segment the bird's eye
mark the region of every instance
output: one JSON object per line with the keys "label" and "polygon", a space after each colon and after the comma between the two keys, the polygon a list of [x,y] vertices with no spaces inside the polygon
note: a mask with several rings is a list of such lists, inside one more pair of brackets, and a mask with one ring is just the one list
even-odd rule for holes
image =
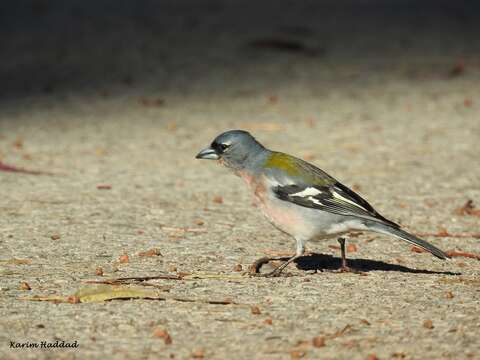
{"label": "bird's eye", "polygon": [[224,151],[231,146],[227,144],[220,144],[220,147],[222,151]]}

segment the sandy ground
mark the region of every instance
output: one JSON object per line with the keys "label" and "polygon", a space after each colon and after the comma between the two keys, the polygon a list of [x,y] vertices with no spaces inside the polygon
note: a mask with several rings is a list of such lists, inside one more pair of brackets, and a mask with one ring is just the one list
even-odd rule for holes
{"label": "sandy ground", "polygon": [[[455,213],[469,198],[480,206],[480,102],[480,65],[475,59],[479,45],[468,10],[460,22],[439,11],[414,12],[367,8],[359,13],[333,5],[308,3],[298,10],[285,3],[283,10],[268,17],[272,4],[267,2],[255,11],[236,2],[182,3],[164,3],[159,11],[152,2],[144,9],[127,2],[117,8],[109,2],[98,10],[106,21],[91,20],[79,1],[70,8],[44,9],[42,3],[31,8],[40,15],[18,31],[21,20],[3,23],[2,33],[10,35],[0,47],[16,56],[2,60],[1,71],[7,85],[2,90],[0,121],[0,160],[7,164],[51,172],[53,176],[0,172],[0,357],[4,359],[51,359],[98,358],[139,359],[167,358],[186,359],[203,352],[204,359],[290,359],[367,359],[370,354],[380,359],[471,359],[480,357],[479,259],[458,257],[446,262],[411,250],[405,242],[367,232],[349,240],[358,250],[347,255],[367,276],[329,272],[340,265],[335,239],[309,245],[311,254],[288,268],[284,277],[270,279],[250,278],[237,271],[240,263],[244,270],[259,256],[293,253],[294,241],[277,231],[257,212],[243,182],[212,162],[194,160],[195,153],[221,132],[235,127],[249,130],[265,145],[308,159],[360,193],[380,212],[415,233],[430,233],[425,238],[443,249],[480,253],[478,216]],[[154,275],[161,272],[199,274],[198,280],[157,280],[156,284],[171,286],[169,295],[199,300],[233,300],[235,304],[219,305],[196,302],[133,300],[77,304],[24,301],[22,297],[37,295],[70,295],[96,276],[96,267],[103,267],[104,278]],[[294,38],[315,51],[286,52],[245,46],[250,41],[271,36]],[[10,349],[10,342],[59,340],[78,341],[79,348],[68,350]],[[164,256],[142,257],[138,253],[157,247]],[[171,345],[153,334],[159,329],[169,332]],[[466,67],[457,66],[457,76],[451,76],[451,68],[463,57]],[[326,346],[312,346],[313,337],[324,337]],[[129,263],[119,263],[122,254],[129,254]],[[64,23],[71,24],[68,32],[59,31]],[[21,290],[21,282],[27,282],[32,290]],[[247,27],[240,15],[251,16]],[[13,263],[12,259],[28,260],[25,264]],[[345,14],[335,21],[329,14]],[[250,306],[257,306],[261,314],[254,314]]]}

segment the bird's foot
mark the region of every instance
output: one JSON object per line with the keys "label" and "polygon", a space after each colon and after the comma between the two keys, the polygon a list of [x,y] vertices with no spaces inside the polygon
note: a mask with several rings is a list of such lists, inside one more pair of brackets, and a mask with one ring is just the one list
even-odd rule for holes
{"label": "bird's foot", "polygon": [[[291,262],[291,258],[287,257],[264,257],[255,261],[250,267],[249,271],[249,275],[257,277],[276,277],[280,275],[285,267]],[[276,268],[272,271],[265,273],[260,273],[260,267],[272,261],[283,261],[285,263]]]}
{"label": "bird's foot", "polygon": [[345,265],[343,265],[337,270],[333,270],[330,272],[339,273],[352,273],[365,276],[368,274],[366,273],[361,271],[350,267]]}

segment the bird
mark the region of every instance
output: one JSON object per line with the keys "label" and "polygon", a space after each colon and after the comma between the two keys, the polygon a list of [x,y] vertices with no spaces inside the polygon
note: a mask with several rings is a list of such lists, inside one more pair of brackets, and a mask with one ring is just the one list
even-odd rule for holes
{"label": "bird", "polygon": [[[294,238],[296,242],[295,255],[291,256],[282,264],[269,273],[261,274],[257,271],[258,275],[271,277],[279,275],[288,265],[304,255],[307,241],[326,240],[337,237],[341,252],[341,272],[359,272],[348,266],[345,251],[345,234],[357,231],[367,231],[379,233],[398,238],[423,249],[440,259],[450,258],[443,251],[422,239],[404,230],[397,224],[381,215],[362,197],[322,170],[312,164],[288,154],[267,149],[248,132],[243,130],[229,130],[217,136],[210,144],[196,155],[197,159],[217,160],[221,164],[243,179],[253,194],[254,201],[269,221],[278,229]],[[261,263],[281,259],[272,257]]]}

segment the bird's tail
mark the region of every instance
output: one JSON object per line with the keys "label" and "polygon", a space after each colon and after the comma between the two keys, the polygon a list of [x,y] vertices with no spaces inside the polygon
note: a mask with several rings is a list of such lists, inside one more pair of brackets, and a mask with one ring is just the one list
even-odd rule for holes
{"label": "bird's tail", "polygon": [[408,242],[421,248],[429,252],[435,256],[441,259],[446,259],[451,258],[441,250],[427,242],[399,228],[384,224],[380,223],[376,223],[369,228],[372,230],[381,233],[394,236]]}

